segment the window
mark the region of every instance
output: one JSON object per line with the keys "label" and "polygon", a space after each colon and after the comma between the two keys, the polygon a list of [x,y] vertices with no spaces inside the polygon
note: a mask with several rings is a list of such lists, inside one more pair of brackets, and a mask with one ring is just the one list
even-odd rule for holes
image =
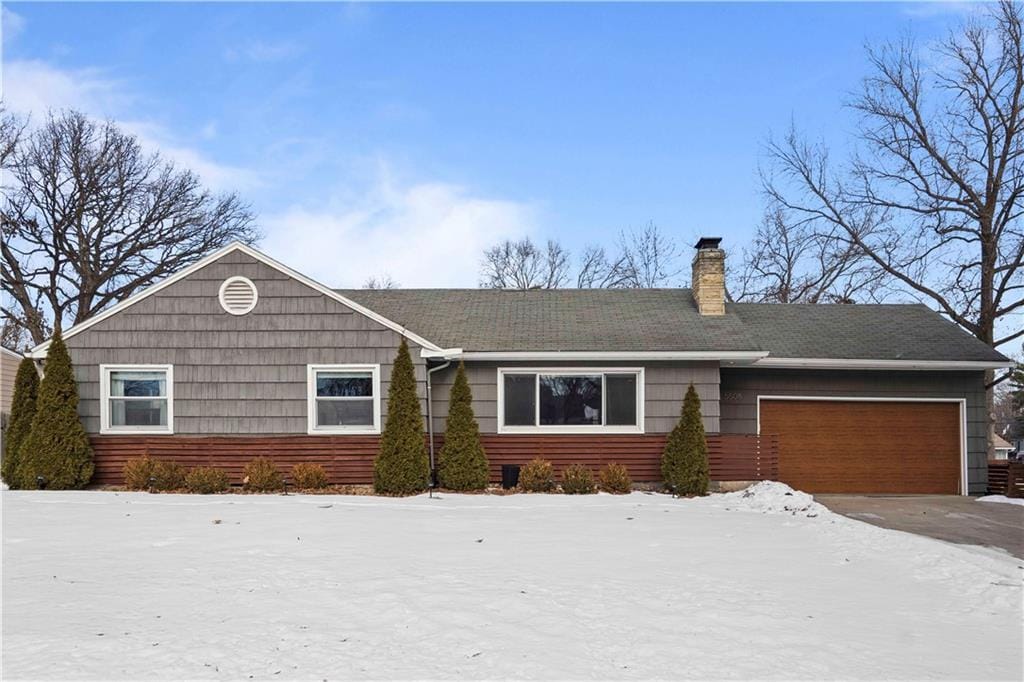
{"label": "window", "polygon": [[100,367],[101,379],[101,433],[168,434],[173,432],[173,368],[169,365],[104,365]]}
{"label": "window", "polygon": [[523,370],[522,369],[499,369],[499,432],[540,431],[583,433],[594,431],[629,433],[643,433],[643,369],[574,369],[570,370],[554,369]]}
{"label": "window", "polygon": [[379,365],[308,365],[308,400],[309,434],[325,433],[374,434],[380,433],[380,392]]}

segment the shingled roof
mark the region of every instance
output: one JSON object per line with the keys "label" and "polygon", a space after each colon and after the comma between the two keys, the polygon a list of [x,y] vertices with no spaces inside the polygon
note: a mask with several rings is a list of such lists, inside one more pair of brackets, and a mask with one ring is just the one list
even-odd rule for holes
{"label": "shingled roof", "polygon": [[1004,357],[923,305],[836,305],[728,304],[726,316],[700,316],[689,289],[574,289],[518,291],[483,289],[397,289],[389,290],[336,290],[341,294],[437,344],[472,352],[563,351],[767,351],[772,357],[793,358],[1003,362]]}

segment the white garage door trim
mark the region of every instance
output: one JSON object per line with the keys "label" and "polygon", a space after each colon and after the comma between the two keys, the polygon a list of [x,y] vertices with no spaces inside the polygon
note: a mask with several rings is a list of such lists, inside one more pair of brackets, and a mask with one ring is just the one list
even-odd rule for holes
{"label": "white garage door trim", "polygon": [[818,401],[849,402],[889,402],[906,403],[910,402],[925,403],[959,403],[960,417],[960,495],[968,495],[967,462],[967,435],[966,398],[939,398],[850,396],[816,396],[794,395],[757,395],[757,435],[761,433],[761,400]]}

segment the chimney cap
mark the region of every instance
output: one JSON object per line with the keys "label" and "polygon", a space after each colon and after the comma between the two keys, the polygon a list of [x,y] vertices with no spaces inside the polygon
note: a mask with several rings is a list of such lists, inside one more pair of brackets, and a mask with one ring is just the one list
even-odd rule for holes
{"label": "chimney cap", "polygon": [[698,250],[711,249],[718,249],[722,238],[718,237],[701,237],[697,243],[695,248]]}

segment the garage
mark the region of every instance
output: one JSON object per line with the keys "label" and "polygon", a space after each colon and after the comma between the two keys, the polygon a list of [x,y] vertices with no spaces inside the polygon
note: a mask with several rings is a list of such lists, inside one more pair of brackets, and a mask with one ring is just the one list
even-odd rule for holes
{"label": "garage", "polygon": [[758,401],[760,434],[776,434],[779,442],[779,479],[795,488],[816,493],[960,494],[962,456],[961,405],[959,401],[936,402],[865,399],[789,399],[761,397]]}

